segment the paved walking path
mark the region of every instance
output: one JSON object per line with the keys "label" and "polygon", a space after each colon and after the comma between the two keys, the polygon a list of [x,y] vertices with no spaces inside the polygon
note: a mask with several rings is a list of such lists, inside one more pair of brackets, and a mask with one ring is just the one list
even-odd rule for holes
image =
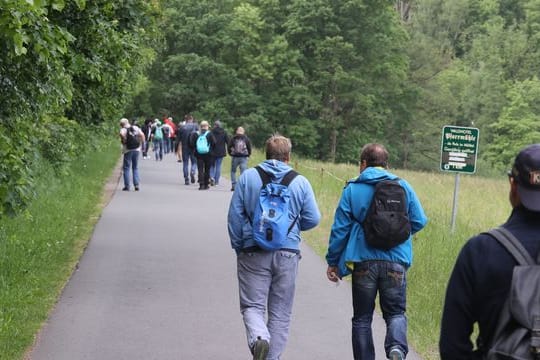
{"label": "paved walking path", "polygon": [[[207,191],[198,191],[196,184],[185,186],[181,174],[181,164],[176,162],[173,155],[169,155],[161,162],[141,160],[141,192],[123,192],[121,183],[117,185],[114,196],[103,212],[87,249],[29,356],[33,360],[174,360],[229,360],[250,359],[239,309],[234,254],[230,247],[226,227],[226,215],[231,194],[229,181],[222,179],[222,184]],[[350,320],[352,313],[350,286],[347,281],[336,287],[328,282],[325,275],[326,265],[310,248],[304,245],[297,284],[297,289],[289,342],[282,360],[325,360],[352,359],[350,340]],[[381,318],[375,317],[377,359],[385,359],[382,347],[384,328]],[[419,359],[413,353],[408,359]]]}

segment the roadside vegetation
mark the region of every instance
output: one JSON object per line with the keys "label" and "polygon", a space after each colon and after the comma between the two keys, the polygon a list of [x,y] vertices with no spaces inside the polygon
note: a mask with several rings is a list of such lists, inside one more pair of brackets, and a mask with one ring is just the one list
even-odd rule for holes
{"label": "roadside vegetation", "polygon": [[15,218],[0,218],[0,359],[21,359],[25,351],[32,343],[35,335],[48,316],[60,293],[75,267],[93,231],[94,226],[98,219],[104,202],[104,185],[118,161],[120,155],[117,137],[98,140],[91,148],[59,176],[51,166],[45,163],[39,168],[39,174],[36,178],[36,198],[24,212]]}

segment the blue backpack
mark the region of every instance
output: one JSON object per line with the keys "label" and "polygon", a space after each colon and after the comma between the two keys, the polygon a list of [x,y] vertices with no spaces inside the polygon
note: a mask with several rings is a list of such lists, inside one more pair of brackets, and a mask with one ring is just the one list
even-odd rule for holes
{"label": "blue backpack", "polygon": [[210,146],[209,142],[207,138],[209,131],[206,131],[205,133],[198,136],[196,143],[196,147],[197,153],[202,154],[206,154],[210,152]]}
{"label": "blue backpack", "polygon": [[155,129],[154,138],[156,140],[162,140],[163,138],[163,134],[162,127],[158,125],[157,125]]}
{"label": "blue backpack", "polygon": [[275,183],[271,181],[270,175],[257,165],[256,169],[262,181],[262,185],[259,197],[259,204],[255,209],[252,224],[253,237],[257,245],[264,250],[272,251],[282,249],[286,241],[289,233],[298,219],[298,215],[291,224],[289,217],[289,200],[290,196],[288,186],[298,174],[293,169],[285,175],[280,183]]}

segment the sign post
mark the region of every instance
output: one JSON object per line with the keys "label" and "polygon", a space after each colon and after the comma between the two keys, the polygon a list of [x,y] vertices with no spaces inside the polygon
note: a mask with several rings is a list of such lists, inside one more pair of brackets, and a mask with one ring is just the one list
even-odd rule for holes
{"label": "sign post", "polygon": [[457,208],[459,184],[459,173],[474,173],[476,169],[477,149],[478,149],[479,129],[470,127],[466,127],[450,126],[448,125],[443,127],[442,133],[441,150],[441,171],[456,172],[453,205],[451,225],[451,231],[454,232],[457,213]]}

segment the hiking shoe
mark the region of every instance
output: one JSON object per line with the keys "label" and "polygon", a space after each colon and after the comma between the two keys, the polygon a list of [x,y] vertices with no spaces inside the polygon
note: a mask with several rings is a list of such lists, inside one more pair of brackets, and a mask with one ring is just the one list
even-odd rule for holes
{"label": "hiking shoe", "polygon": [[267,340],[264,340],[259,337],[256,341],[253,346],[253,360],[266,360],[266,357],[269,351],[269,344]]}
{"label": "hiking shoe", "polygon": [[129,187],[125,187],[121,190],[124,191],[129,191]]}
{"label": "hiking shoe", "polygon": [[389,359],[392,360],[404,360],[405,358],[404,354],[399,348],[395,347],[396,348],[392,348],[389,353]]}
{"label": "hiking shoe", "polygon": [[194,174],[191,174],[190,178],[191,182],[191,183],[195,183],[195,178]]}

